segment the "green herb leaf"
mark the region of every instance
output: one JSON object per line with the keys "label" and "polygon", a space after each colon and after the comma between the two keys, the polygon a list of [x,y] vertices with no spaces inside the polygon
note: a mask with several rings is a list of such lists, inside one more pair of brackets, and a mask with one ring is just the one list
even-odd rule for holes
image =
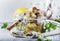
{"label": "green herb leaf", "polygon": [[42,39],[41,38],[37,38],[37,41],[42,41]]}
{"label": "green herb leaf", "polygon": [[8,25],[8,23],[6,22],[2,24],[4,25],[1,26],[1,28],[6,28]]}
{"label": "green herb leaf", "polygon": [[60,23],[60,18],[56,18],[58,19],[54,20]]}
{"label": "green herb leaf", "polygon": [[47,39],[44,41],[53,41],[51,39]]}
{"label": "green herb leaf", "polygon": [[53,26],[51,26],[53,30],[56,30],[57,25],[53,24],[51,25]]}
{"label": "green herb leaf", "polygon": [[46,31],[47,30],[43,28],[42,33],[45,33]]}
{"label": "green herb leaf", "polygon": [[51,26],[51,22],[49,22],[45,25],[46,29],[49,29]]}
{"label": "green herb leaf", "polygon": [[46,30],[48,30],[48,32],[50,32],[50,28]]}

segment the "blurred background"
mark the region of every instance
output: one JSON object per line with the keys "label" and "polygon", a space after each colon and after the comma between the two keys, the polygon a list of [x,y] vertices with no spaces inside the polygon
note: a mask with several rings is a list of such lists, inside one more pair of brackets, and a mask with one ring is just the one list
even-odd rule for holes
{"label": "blurred background", "polygon": [[59,3],[60,5],[60,0],[0,0],[0,22],[13,22],[14,17],[13,16],[16,9],[23,7],[31,8],[34,4],[35,5],[39,8],[44,11],[46,10],[50,2],[52,5],[53,15],[54,19],[57,15],[60,15],[60,7]]}

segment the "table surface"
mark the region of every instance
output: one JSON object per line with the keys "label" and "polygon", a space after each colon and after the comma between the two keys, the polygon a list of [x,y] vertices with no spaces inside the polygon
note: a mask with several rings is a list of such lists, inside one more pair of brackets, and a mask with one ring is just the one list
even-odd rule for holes
{"label": "table surface", "polygon": [[[23,38],[19,38],[13,37],[9,31],[5,29],[1,29],[0,27],[0,41],[36,41],[36,39],[31,39]],[[53,36],[46,37],[52,39],[52,41],[60,41],[60,35],[57,35]],[[1,27],[1,23],[0,25]]]}
{"label": "table surface", "polygon": [[17,38],[12,36],[8,30],[4,29],[0,29],[0,41],[36,41],[36,39],[32,39],[22,38]]}
{"label": "table surface", "polygon": [[[32,39],[22,38],[17,38],[12,36],[8,30],[4,29],[0,29],[0,41],[36,41],[36,39]],[[60,35],[55,35],[57,36],[49,36],[48,38],[52,39],[54,41],[60,41]]]}

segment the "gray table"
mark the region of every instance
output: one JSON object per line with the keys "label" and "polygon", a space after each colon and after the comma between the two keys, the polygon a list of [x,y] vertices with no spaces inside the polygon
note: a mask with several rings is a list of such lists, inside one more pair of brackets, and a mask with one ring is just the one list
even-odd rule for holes
{"label": "gray table", "polygon": [[18,38],[11,36],[11,35],[8,30],[4,29],[0,29],[0,41],[36,41],[36,39],[32,39],[22,38]]}
{"label": "gray table", "polygon": [[[4,29],[0,29],[0,41],[36,41],[36,39],[32,39],[22,38],[18,38],[11,36],[10,32],[8,30]],[[58,35],[54,36],[46,37],[52,39],[54,41],[60,41],[60,35]]]}
{"label": "gray table", "polygon": [[[36,39],[32,39],[22,38],[17,38],[12,36],[8,30],[4,29],[1,29],[0,27],[0,41],[36,41]],[[57,35],[53,36],[46,37],[52,39],[52,41],[60,41],[60,35]],[[0,25],[1,27],[1,22]],[[10,24],[10,23],[9,22],[9,24]]]}

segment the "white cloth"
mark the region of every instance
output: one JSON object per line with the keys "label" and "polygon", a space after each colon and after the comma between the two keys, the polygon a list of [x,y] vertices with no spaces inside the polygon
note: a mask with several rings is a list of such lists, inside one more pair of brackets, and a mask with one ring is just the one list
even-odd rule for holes
{"label": "white cloth", "polygon": [[42,17],[38,17],[37,22],[39,24],[43,22],[45,22],[43,21],[47,19],[47,18],[43,16]]}
{"label": "white cloth", "polygon": [[17,14],[15,19],[13,20],[19,20],[23,19],[24,14]]}

